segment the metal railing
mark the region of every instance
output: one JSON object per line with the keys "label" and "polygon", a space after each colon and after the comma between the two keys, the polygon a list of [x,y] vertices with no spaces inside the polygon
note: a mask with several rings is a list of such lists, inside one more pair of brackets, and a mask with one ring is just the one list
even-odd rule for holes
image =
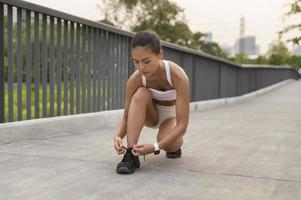
{"label": "metal railing", "polygon": [[[75,114],[123,108],[126,81],[134,70],[130,55],[130,41],[133,33],[120,30],[100,23],[94,22],[20,0],[0,0],[0,123],[16,121],[27,119]],[[300,75],[295,70],[286,68],[262,68],[258,67],[246,68],[234,63],[196,51],[168,43],[162,41],[165,59],[171,59],[183,67],[190,79],[191,89],[191,100],[195,101],[235,96],[244,94],[289,78],[299,79]]]}

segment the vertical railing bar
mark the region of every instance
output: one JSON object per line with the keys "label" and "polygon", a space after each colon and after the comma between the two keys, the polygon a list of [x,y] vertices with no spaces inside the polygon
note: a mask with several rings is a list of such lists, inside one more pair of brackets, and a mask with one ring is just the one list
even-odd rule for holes
{"label": "vertical railing bar", "polygon": [[97,29],[97,91],[98,89],[97,94],[97,111],[100,111],[101,109],[101,58],[100,54],[101,50],[101,42],[100,44],[101,30],[99,29]]}
{"label": "vertical railing bar", "polygon": [[4,7],[2,3],[0,3],[0,123],[4,123],[5,121],[5,97],[5,89],[4,70]]}
{"label": "vertical railing bar", "polygon": [[31,58],[31,12],[28,10],[26,10],[26,87],[27,107],[27,119],[31,119],[31,67],[32,63]]}
{"label": "vertical railing bar", "polygon": [[121,64],[122,58],[122,48],[121,50],[122,44],[122,36],[120,35],[118,35],[118,43],[117,41],[118,45],[118,86],[117,101],[117,105],[116,109],[120,109],[121,99],[122,98],[121,94],[122,88],[121,89],[122,83],[122,72],[121,74],[122,66],[122,62]]}
{"label": "vertical railing bar", "polygon": [[112,36],[109,31],[108,34],[108,58],[107,56],[108,60],[108,63],[107,68],[108,66],[107,72],[108,70],[108,77],[107,75],[108,80],[107,85],[107,110],[110,110],[111,108],[111,72],[112,66],[111,68],[112,63],[111,65],[112,61],[111,63],[112,57]]}
{"label": "vertical railing bar", "polygon": [[123,71],[123,67],[125,63],[124,62],[124,53],[123,46],[124,38],[125,37],[121,36],[120,47],[120,91],[119,104],[119,108],[122,108],[123,106],[122,102],[124,97],[123,94],[124,81],[122,80],[124,80]]}
{"label": "vertical railing bar", "polygon": [[87,111],[88,113],[91,112],[91,27],[88,27],[88,65],[87,82]]}
{"label": "vertical railing bar", "polygon": [[131,38],[128,38],[127,41],[127,48],[126,46],[127,50],[127,55],[128,53],[127,58],[128,67],[127,70],[127,78],[129,78],[133,72],[133,62],[131,58],[130,60],[131,56]]}
{"label": "vertical railing bar", "polygon": [[104,36],[104,48],[106,49],[104,53],[104,83],[103,87],[104,89],[104,110],[108,110],[108,81],[109,77],[108,76],[109,74],[109,70],[108,66],[109,62],[109,53],[110,55],[109,48],[109,36],[107,31],[105,31]]}
{"label": "vertical railing bar", "polygon": [[119,95],[120,87],[119,89],[120,85],[120,76],[119,72],[120,64],[119,59],[120,61],[120,49],[119,51],[120,43],[120,36],[118,35],[116,35],[116,40],[115,44],[116,48],[116,52],[115,55],[116,53],[115,62],[116,62],[115,69],[115,81],[116,79],[115,84],[116,84],[115,87],[116,88],[115,91],[115,104],[114,109],[117,109],[119,106],[120,93]]}
{"label": "vertical railing bar", "polygon": [[126,47],[128,56],[127,54],[127,65],[128,63],[127,70],[127,78],[129,78],[131,73],[132,73],[132,66],[133,68],[132,63],[132,59],[128,59],[131,58],[131,49],[130,42],[131,42],[130,38],[127,38],[127,43],[126,41],[127,46]]}
{"label": "vertical railing bar", "polygon": [[221,98],[222,97],[221,94],[222,96],[221,92],[222,93],[221,89],[222,91],[221,83],[222,85],[221,80],[221,78],[222,66],[220,62],[218,65],[218,97],[216,98]]}
{"label": "vertical railing bar", "polygon": [[196,101],[196,96],[195,92],[196,84],[196,56],[193,55],[192,60],[192,77],[191,77],[192,79],[191,92],[192,90],[191,95],[192,93],[191,97],[192,101]]}
{"label": "vertical railing bar", "polygon": [[70,114],[74,114],[74,67],[75,69],[74,64],[74,22],[70,22]]}
{"label": "vertical railing bar", "polygon": [[68,113],[68,80],[69,80],[68,75],[69,68],[68,55],[68,21],[66,20],[64,20],[64,74],[63,78],[64,84],[64,115],[68,115],[69,111]]}
{"label": "vertical railing bar", "polygon": [[23,70],[23,63],[22,44],[22,8],[17,8],[17,77],[18,97],[18,101],[17,106],[18,106],[17,110],[18,114],[18,121],[21,121],[22,119],[22,92],[23,82],[22,78]]}
{"label": "vertical railing bar", "polygon": [[239,87],[239,72],[240,68],[236,68],[236,95],[235,93],[236,96],[240,95],[240,92],[238,91]]}
{"label": "vertical railing bar", "polygon": [[106,32],[104,31],[102,31],[101,43],[102,45],[101,51],[102,55],[101,60],[102,58],[102,68],[101,72],[102,76],[102,94],[101,92],[102,98],[102,110],[106,110],[106,61],[107,59],[106,54],[107,50],[106,41]]}
{"label": "vertical railing bar", "polygon": [[123,37],[122,44],[122,59],[123,57],[122,62],[122,85],[121,92],[122,90],[121,99],[121,107],[123,107],[124,103],[125,95],[126,77],[127,79],[126,72],[127,63],[126,60],[127,53],[126,49],[127,51],[126,45],[125,43],[126,39],[127,38]]}
{"label": "vertical railing bar", "polygon": [[123,106],[122,107],[124,97],[123,94],[123,89],[125,84],[124,83],[124,64],[125,66],[124,57],[124,37],[121,37],[120,47],[121,49],[121,53],[120,58],[121,56],[120,64],[121,62],[120,71],[120,98],[119,96],[120,102],[119,107],[122,108]]}
{"label": "vertical railing bar", "polygon": [[54,17],[52,16],[50,16],[50,51],[50,61],[49,72],[50,90],[50,116],[53,117],[54,115]]}
{"label": "vertical railing bar", "polygon": [[106,42],[106,54],[105,58],[106,62],[105,67],[105,110],[109,110],[109,104],[110,106],[109,97],[109,90],[110,68],[110,53],[111,55],[110,48],[110,35],[108,31],[106,31],[105,44]]}
{"label": "vertical railing bar", "polygon": [[40,43],[39,36],[39,13],[35,12],[34,17],[34,57],[34,71],[35,89],[35,118],[39,118],[40,109],[39,108],[39,101],[40,97],[39,96],[40,78],[40,54],[39,41]]}
{"label": "vertical railing bar", "polygon": [[108,47],[110,54],[109,52],[108,59],[108,87],[107,85],[108,93],[108,98],[107,96],[108,102],[108,110],[111,110],[112,108],[111,103],[112,105],[111,95],[112,97],[112,83],[111,85],[112,79],[112,63],[113,57],[112,59],[113,54],[112,41],[113,34],[109,34],[108,43],[109,41],[109,47]]}
{"label": "vertical railing bar", "polygon": [[81,27],[79,23],[77,23],[76,26],[76,113],[79,114],[80,112],[80,78],[80,50],[81,46],[80,43],[80,29]]}
{"label": "vertical railing bar", "polygon": [[61,91],[62,73],[62,51],[61,34],[61,19],[59,18],[57,18],[57,116],[61,116]]}
{"label": "vertical railing bar", "polygon": [[123,79],[122,75],[123,55],[122,47],[123,37],[121,36],[119,36],[119,43],[118,41],[119,49],[119,53],[118,57],[119,63],[119,76],[118,74],[119,78],[119,84],[118,101],[118,107],[116,108],[120,109],[122,106],[121,107],[122,102],[121,102],[123,98],[122,93],[122,88],[123,84],[122,77]]}
{"label": "vertical railing bar", "polygon": [[86,86],[85,82],[86,76],[86,38],[86,27],[84,24],[82,27],[82,65],[81,69],[82,81],[82,113],[85,113],[86,111]]}
{"label": "vertical railing bar", "polygon": [[91,27],[91,42],[92,40],[91,49],[92,53],[91,54],[91,111],[89,112],[94,112],[95,110],[95,84],[94,80],[95,76],[95,46],[96,48],[95,41],[95,31],[94,27]]}
{"label": "vertical railing bar", "polygon": [[[128,78],[130,77],[135,70],[134,68],[133,70],[134,67],[132,59],[128,59],[128,65],[127,72]],[[129,58],[133,57],[131,55],[131,38],[128,38],[127,44],[128,56]]]}
{"label": "vertical railing bar", "polygon": [[43,112],[42,116],[45,117],[47,117],[47,15],[43,14],[42,21],[42,82],[43,102]]}
{"label": "vertical railing bar", "polygon": [[124,46],[126,54],[125,59],[125,67],[124,65],[125,69],[124,68],[125,74],[124,73],[125,78],[125,82],[124,93],[124,99],[125,97],[126,87],[126,83],[129,77],[129,72],[128,70],[131,64],[129,63],[133,63],[130,61],[132,61],[129,49],[130,49],[129,37],[126,37],[125,44],[125,48]]}
{"label": "vertical railing bar", "polygon": [[13,89],[14,91],[13,84],[13,68],[14,70],[13,61],[13,30],[12,26],[13,22],[12,14],[12,6],[10,5],[8,5],[7,32],[7,38],[8,46],[7,44],[8,50],[7,48],[8,52],[8,115],[9,113],[8,121],[10,122],[14,121],[14,112],[13,93]]}
{"label": "vertical railing bar", "polygon": [[96,30],[96,45],[97,43],[96,48],[96,70],[97,74],[96,79],[96,111],[99,111],[99,107],[100,103],[99,99],[100,97],[100,92],[99,87],[100,89],[99,85],[100,87],[99,80],[99,73],[100,75],[99,69],[100,65],[99,67],[99,53],[100,49],[99,36],[99,31],[97,27]]}
{"label": "vertical railing bar", "polygon": [[99,42],[100,47],[99,52],[99,62],[100,60],[99,69],[100,86],[100,109],[101,111],[104,110],[104,101],[103,103],[104,97],[103,99],[104,92],[103,88],[104,82],[104,50],[104,38],[103,40],[104,35],[104,31],[100,29]]}
{"label": "vertical railing bar", "polygon": [[95,112],[96,110],[96,81],[97,74],[96,70],[97,58],[97,39],[96,28],[94,28],[92,29],[93,37],[93,41],[92,39],[93,43],[93,107],[92,111]]}
{"label": "vertical railing bar", "polygon": [[113,106],[113,88],[113,73],[114,63],[113,65],[114,60],[114,56],[113,41],[114,35],[115,34],[111,33],[109,39],[109,47],[110,51],[109,60],[109,66],[108,64],[109,70],[109,79],[108,90],[109,94],[108,95],[109,105],[108,109],[111,110],[112,110]]}
{"label": "vertical railing bar", "polygon": [[116,35],[116,62],[117,64],[115,69],[116,71],[116,73],[115,73],[117,77],[115,78],[117,79],[116,82],[116,91],[115,104],[116,104],[114,109],[120,108],[119,107],[120,91],[120,35]]}
{"label": "vertical railing bar", "polygon": [[113,57],[113,74],[113,108],[111,109],[116,109],[117,105],[117,100],[118,84],[118,67],[118,35],[116,34],[114,34],[113,47],[114,52]]}
{"label": "vertical railing bar", "polygon": [[127,43],[126,43],[128,39],[128,37],[126,37],[125,39],[124,37],[123,46],[124,57],[123,64],[123,90],[122,101],[122,105],[124,105],[125,96],[126,84],[127,80],[127,76],[128,60],[127,62],[128,52]]}
{"label": "vertical railing bar", "polygon": [[116,74],[115,76],[116,68],[116,35],[114,34],[112,34],[112,42],[111,49],[112,47],[111,62],[111,74],[110,78],[111,80],[111,88],[110,86],[111,94],[111,106],[110,110],[114,109],[115,105],[115,101],[116,93],[115,95],[116,89]]}
{"label": "vertical railing bar", "polygon": [[98,56],[99,48],[99,33],[98,28],[95,28],[95,39],[94,37],[95,45],[95,56],[94,54],[95,58],[94,57],[95,61],[95,68],[94,66],[95,72],[95,81],[94,79],[95,85],[94,91],[95,93],[95,100],[94,104],[95,108],[94,112],[100,111],[98,110],[99,104],[98,97],[99,93],[98,80],[99,80],[98,75],[99,77],[99,72],[98,67],[99,69],[99,54]]}

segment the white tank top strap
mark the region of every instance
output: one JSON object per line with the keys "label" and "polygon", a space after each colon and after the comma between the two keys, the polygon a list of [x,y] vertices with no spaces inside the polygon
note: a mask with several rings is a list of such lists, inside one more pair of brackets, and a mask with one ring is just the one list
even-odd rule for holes
{"label": "white tank top strap", "polygon": [[144,75],[142,75],[142,82],[144,87],[146,87],[146,79]]}
{"label": "white tank top strap", "polygon": [[167,79],[170,85],[173,87],[171,79],[171,75],[169,63],[167,60],[163,60],[164,65],[165,67]]}

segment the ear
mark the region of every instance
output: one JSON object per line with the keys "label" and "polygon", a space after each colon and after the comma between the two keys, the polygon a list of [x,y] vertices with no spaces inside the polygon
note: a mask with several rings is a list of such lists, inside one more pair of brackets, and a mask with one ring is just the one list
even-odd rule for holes
{"label": "ear", "polygon": [[158,57],[161,61],[163,58],[163,50],[161,49],[157,56],[158,56]]}

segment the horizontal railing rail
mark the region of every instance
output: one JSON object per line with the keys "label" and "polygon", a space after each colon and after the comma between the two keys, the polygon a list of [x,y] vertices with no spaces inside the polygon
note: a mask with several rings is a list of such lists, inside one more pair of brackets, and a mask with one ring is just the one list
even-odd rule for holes
{"label": "horizontal railing rail", "polygon": [[[0,123],[17,121],[29,119],[94,112],[106,110],[119,109],[123,107],[126,81],[134,70],[130,53],[130,41],[134,33],[118,29],[111,26],[77,17],[58,11],[34,4],[18,0],[0,0]],[[190,79],[191,101],[196,101],[236,96],[244,94],[290,78],[299,79],[300,75],[294,70],[290,68],[277,68],[253,66],[243,66],[214,56],[163,41],[164,58],[175,61],[185,70]]]}

